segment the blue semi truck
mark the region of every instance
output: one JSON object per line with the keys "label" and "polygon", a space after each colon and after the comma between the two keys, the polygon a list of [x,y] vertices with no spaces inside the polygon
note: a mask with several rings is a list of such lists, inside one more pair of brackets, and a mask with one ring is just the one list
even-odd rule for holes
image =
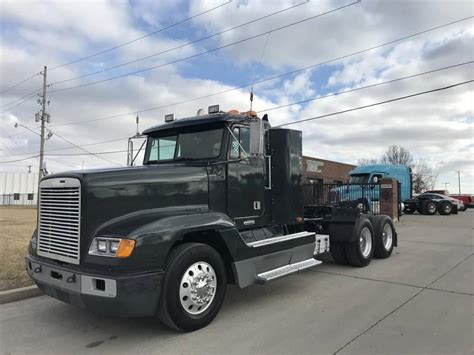
{"label": "blue semi truck", "polygon": [[379,193],[379,189],[374,187],[378,184],[381,178],[390,177],[397,179],[401,183],[400,192],[401,202],[412,197],[412,172],[410,167],[403,165],[389,165],[379,164],[373,165],[360,166],[349,172],[349,184],[337,187],[337,191],[339,195],[340,201],[354,201],[355,205],[365,212],[372,211],[378,209]]}

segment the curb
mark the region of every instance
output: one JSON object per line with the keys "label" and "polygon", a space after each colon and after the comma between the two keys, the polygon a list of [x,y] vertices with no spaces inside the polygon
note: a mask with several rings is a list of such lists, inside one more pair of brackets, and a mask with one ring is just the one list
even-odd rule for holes
{"label": "curb", "polygon": [[0,305],[3,304],[21,300],[28,298],[35,297],[43,294],[41,290],[36,286],[28,286],[4,291],[0,291]]}

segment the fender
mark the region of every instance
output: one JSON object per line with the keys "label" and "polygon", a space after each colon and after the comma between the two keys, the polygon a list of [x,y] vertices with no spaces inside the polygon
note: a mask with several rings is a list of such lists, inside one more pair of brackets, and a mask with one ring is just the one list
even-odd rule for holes
{"label": "fender", "polygon": [[85,255],[85,263],[102,264],[112,265],[127,268],[164,268],[170,250],[175,243],[181,241],[187,234],[203,231],[215,231],[223,229],[235,229],[234,223],[226,214],[209,210],[206,205],[194,205],[190,206],[169,207],[138,211],[113,219],[100,226],[94,231],[93,236],[114,237],[124,237],[136,240],[135,249],[131,257],[126,259],[116,259]]}

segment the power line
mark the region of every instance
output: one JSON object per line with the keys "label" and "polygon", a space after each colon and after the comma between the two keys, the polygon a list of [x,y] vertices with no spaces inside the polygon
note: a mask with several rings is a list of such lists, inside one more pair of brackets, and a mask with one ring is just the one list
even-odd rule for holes
{"label": "power line", "polygon": [[177,46],[134,60],[129,61],[105,68],[100,70],[75,77],[55,82],[52,84],[59,84],[80,79],[105,72],[110,70],[115,69],[135,63],[145,60],[189,46],[203,41],[246,26],[282,13],[293,9],[300,6],[308,3],[310,1],[306,0],[306,1],[291,6],[271,13],[264,16],[259,17],[253,20],[246,22],[240,24],[223,30],[215,33],[186,43],[181,45]]}
{"label": "power line", "polygon": [[97,152],[81,153],[58,153],[46,154],[44,155],[51,156],[80,156],[93,155],[112,154],[128,152],[127,150],[118,150],[114,151]]}
{"label": "power line", "polygon": [[25,102],[34,97],[40,92],[40,89],[37,90],[12,101],[11,102],[6,104],[1,107],[2,109],[13,104],[17,103],[17,104],[11,107],[5,109],[0,113],[3,113],[11,110],[21,105]]}
{"label": "power line", "polygon": [[267,34],[285,29],[317,18],[343,9],[356,4],[360,3],[361,0],[356,1],[339,7],[295,22],[269,30],[237,41],[231,42],[225,45],[219,46],[212,49],[168,62],[146,68],[123,74],[87,83],[65,88],[52,90],[49,92],[60,92],[89,86],[121,78],[159,68],[191,59],[229,47],[263,36]]}
{"label": "power line", "polygon": [[40,73],[36,73],[24,79],[9,87],[1,91],[0,94],[3,94],[9,91],[14,88],[15,88],[28,81],[36,77]]}
{"label": "power line", "polygon": [[0,161],[0,164],[7,163],[11,163],[16,162],[23,161],[36,158],[40,155],[39,154],[25,158],[13,160],[7,161]]}
{"label": "power line", "polygon": [[77,121],[53,125],[56,126],[54,127],[88,123],[133,115],[139,113],[144,113],[157,110],[176,106],[216,96],[242,89],[247,88],[253,85],[262,83],[282,78],[283,77],[297,74],[306,70],[336,62],[341,60],[390,45],[442,28],[465,21],[474,17],[474,16],[468,17],[446,23],[441,25],[424,30],[373,46],[354,52],[349,53],[338,57],[287,72],[258,80],[254,82],[250,82],[239,86],[213,93],[164,105],[152,107],[138,111],[129,112],[121,114],[117,114],[93,119]]}
{"label": "power line", "polygon": [[[127,140],[130,137],[124,137],[124,138],[109,140],[86,144],[80,144],[77,146],[83,147],[97,145]],[[75,149],[78,147],[74,146],[70,146],[66,147],[56,148],[53,149],[45,150],[45,153],[47,153],[55,151],[66,150],[71,149]],[[11,156],[20,156],[33,154],[36,152],[29,152],[27,153],[22,154],[10,155]]]}
{"label": "power line", "polygon": [[113,164],[118,166],[122,166],[122,164],[119,164],[115,162],[100,156],[95,154],[80,146],[67,139],[60,135],[56,132],[54,132],[53,131],[54,135],[72,145],[88,153],[91,153],[89,154],[95,156],[98,158]]}
{"label": "power line", "polygon": [[373,84],[368,85],[346,90],[317,97],[294,102],[287,104],[268,108],[257,111],[257,113],[266,112],[275,110],[300,104],[318,100],[330,97],[342,95],[347,93],[354,92],[383,85],[417,77],[429,74],[470,64],[474,63],[474,61],[469,61],[467,62],[461,63],[443,67],[419,73],[393,79],[380,82]]}
{"label": "power line", "polygon": [[[259,113],[264,112],[268,112],[274,110],[283,108],[308,102],[323,99],[328,97],[337,96],[352,92],[359,91],[364,89],[371,88],[391,83],[409,79],[433,73],[458,67],[474,63],[474,61],[465,62],[451,65],[431,70],[410,75],[377,83],[346,90],[335,93],[299,101],[283,105],[268,108],[257,111]],[[103,141],[81,145],[79,146],[82,147],[96,145],[120,141],[126,140],[128,137],[123,138]],[[62,150],[72,149],[75,147],[63,147],[45,151],[45,153]],[[10,156],[19,156],[32,154],[35,152],[31,152],[27,153]]]}
{"label": "power line", "polygon": [[204,11],[167,26],[134,39],[123,43],[95,53],[72,61],[56,66],[51,68],[50,71],[56,69],[80,62],[111,51],[125,46],[127,45],[156,34],[184,23],[215,10],[231,3],[233,1],[231,0],[224,3]]}
{"label": "power line", "polygon": [[[371,104],[332,113],[313,117],[295,121],[290,122],[275,126],[276,127],[281,127],[323,118],[337,115],[355,111],[384,104],[398,101],[426,94],[445,90],[460,86],[465,85],[474,81],[474,80],[469,80],[462,82],[458,83],[447,86],[407,95]],[[75,144],[54,132],[55,135],[69,143],[87,152],[87,154],[73,153],[75,154],[46,154],[49,155],[55,155],[59,156],[64,155],[92,155],[117,165],[119,164],[99,156],[101,154],[111,154],[127,152],[127,151],[92,152],[91,152]],[[35,155],[35,156],[14,160],[8,161],[4,161],[0,162],[1,163],[9,163],[27,160],[35,158],[40,155]]]}
{"label": "power line", "polygon": [[435,92],[449,89],[470,83],[474,81],[474,80],[470,80],[458,83],[447,86],[429,90],[408,95],[387,100],[371,104],[349,109],[322,115],[304,119],[290,122],[275,126],[276,127],[281,127],[309,121],[327,117],[338,115],[359,110],[372,107],[377,106],[384,104],[398,101],[426,94]]}

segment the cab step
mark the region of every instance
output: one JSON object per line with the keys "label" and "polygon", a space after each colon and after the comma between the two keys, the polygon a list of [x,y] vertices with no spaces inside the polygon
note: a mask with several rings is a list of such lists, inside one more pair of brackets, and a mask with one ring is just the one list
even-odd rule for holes
{"label": "cab step", "polygon": [[291,264],[286,265],[275,269],[264,272],[257,275],[257,283],[264,284],[287,275],[293,274],[313,267],[318,265],[322,263],[322,262],[312,258]]}

